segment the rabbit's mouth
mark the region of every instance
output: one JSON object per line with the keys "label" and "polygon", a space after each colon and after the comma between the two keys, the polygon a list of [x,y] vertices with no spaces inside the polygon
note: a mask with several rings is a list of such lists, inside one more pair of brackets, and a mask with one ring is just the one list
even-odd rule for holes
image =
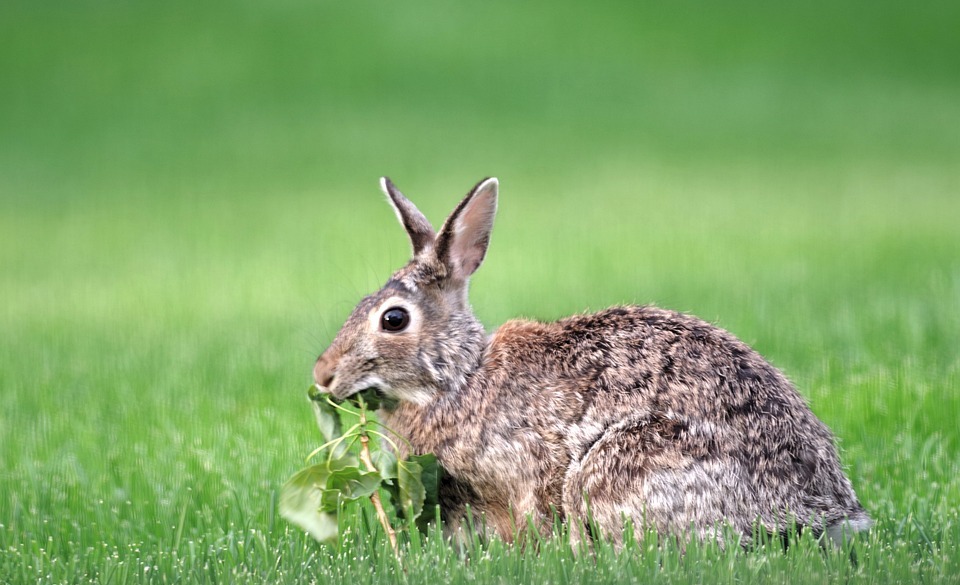
{"label": "rabbit's mouth", "polygon": [[341,404],[346,402],[356,407],[361,407],[371,410],[382,409],[393,410],[398,403],[397,399],[390,396],[378,387],[371,386],[343,397],[338,397],[331,393],[318,393],[310,397],[314,400],[326,399],[327,395],[334,403]]}
{"label": "rabbit's mouth", "polygon": [[351,395],[347,398],[351,403],[357,406],[363,405],[367,408],[372,409],[378,409],[386,402],[392,399],[378,387],[371,386]]}

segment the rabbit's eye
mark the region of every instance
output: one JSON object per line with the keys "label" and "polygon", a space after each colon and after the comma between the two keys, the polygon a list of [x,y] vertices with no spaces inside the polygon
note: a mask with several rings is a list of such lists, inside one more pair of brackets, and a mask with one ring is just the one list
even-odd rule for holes
{"label": "rabbit's eye", "polygon": [[390,332],[399,332],[404,330],[409,324],[410,316],[407,310],[395,307],[389,309],[382,314],[381,321],[381,325],[384,330]]}

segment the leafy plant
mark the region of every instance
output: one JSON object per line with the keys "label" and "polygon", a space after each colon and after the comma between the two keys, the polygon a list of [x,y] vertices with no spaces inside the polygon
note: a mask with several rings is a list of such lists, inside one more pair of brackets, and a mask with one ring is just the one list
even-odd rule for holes
{"label": "leafy plant", "polygon": [[398,436],[368,414],[380,406],[380,397],[372,390],[356,394],[345,403],[336,403],[330,395],[310,386],[308,393],[324,443],[307,457],[308,462],[317,458],[319,462],[302,469],[288,480],[282,488],[280,499],[280,512],[283,517],[304,529],[320,542],[336,542],[339,536],[337,514],[342,506],[366,498],[370,499],[395,552],[399,551],[395,530],[383,505],[380,492],[386,493],[399,518],[424,531],[432,515],[424,515],[424,510],[434,510],[438,502],[438,491],[442,470],[434,454],[412,455],[399,461],[396,454],[401,451],[392,437]]}

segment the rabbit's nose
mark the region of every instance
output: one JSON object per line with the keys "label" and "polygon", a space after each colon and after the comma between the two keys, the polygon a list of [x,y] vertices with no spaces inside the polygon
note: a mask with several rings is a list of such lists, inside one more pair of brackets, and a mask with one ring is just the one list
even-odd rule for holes
{"label": "rabbit's nose", "polygon": [[319,382],[321,386],[326,387],[324,388],[329,388],[333,382],[335,376],[332,372],[330,373],[325,373]]}
{"label": "rabbit's nose", "polygon": [[315,365],[313,374],[315,382],[320,386],[329,389],[335,378],[335,373],[333,368],[328,365],[322,356]]}

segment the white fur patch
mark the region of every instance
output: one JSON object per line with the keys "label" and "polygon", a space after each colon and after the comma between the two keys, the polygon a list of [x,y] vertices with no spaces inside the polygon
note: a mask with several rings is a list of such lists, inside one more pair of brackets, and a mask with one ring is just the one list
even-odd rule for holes
{"label": "white fur patch", "polygon": [[367,374],[355,382],[351,387],[348,393],[349,394],[362,391],[368,388],[377,388],[385,392],[389,391],[390,387],[386,383],[378,374]]}
{"label": "white fur patch", "polygon": [[402,401],[409,402],[420,406],[424,406],[430,403],[434,397],[434,393],[421,388],[405,388],[403,389],[391,389],[388,394]]}
{"label": "white fur patch", "polygon": [[843,542],[850,539],[856,533],[866,531],[870,529],[873,523],[869,518],[859,518],[857,519],[847,519],[827,526],[826,533],[835,546],[842,546]]}

